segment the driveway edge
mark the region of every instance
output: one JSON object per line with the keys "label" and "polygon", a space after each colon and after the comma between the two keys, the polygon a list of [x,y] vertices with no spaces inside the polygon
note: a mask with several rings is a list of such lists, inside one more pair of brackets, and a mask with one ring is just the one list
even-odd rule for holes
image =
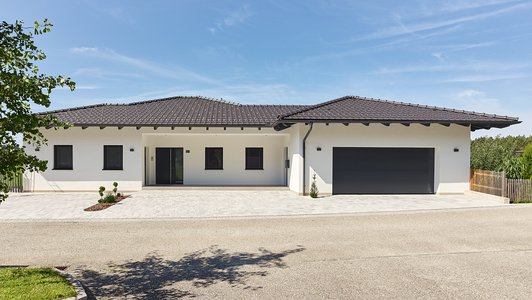
{"label": "driveway edge", "polygon": [[76,296],[64,299],[67,300],[87,300],[87,295],[85,290],[80,282],[71,274],[67,272],[54,267],[53,269],[67,279],[72,286],[74,286],[76,292]]}

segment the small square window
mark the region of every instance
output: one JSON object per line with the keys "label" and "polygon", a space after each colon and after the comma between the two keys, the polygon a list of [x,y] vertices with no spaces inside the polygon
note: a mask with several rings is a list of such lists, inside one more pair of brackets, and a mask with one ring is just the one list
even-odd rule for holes
{"label": "small square window", "polygon": [[104,145],[104,165],[103,169],[106,170],[123,170],[123,146],[121,145]]}
{"label": "small square window", "polygon": [[263,170],[263,148],[246,148],[246,170]]}
{"label": "small square window", "polygon": [[54,145],[54,170],[72,170],[73,168],[73,146],[71,145]]}
{"label": "small square window", "polygon": [[222,170],[223,168],[223,148],[222,148],[216,147],[218,148],[205,148],[205,169],[208,170]]}

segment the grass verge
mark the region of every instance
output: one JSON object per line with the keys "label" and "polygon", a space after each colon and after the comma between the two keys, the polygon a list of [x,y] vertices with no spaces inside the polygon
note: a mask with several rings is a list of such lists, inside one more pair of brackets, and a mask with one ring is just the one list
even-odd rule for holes
{"label": "grass verge", "polygon": [[30,300],[45,299],[63,299],[75,296],[76,292],[73,286],[62,276],[51,268],[0,268],[0,299],[26,299]]}

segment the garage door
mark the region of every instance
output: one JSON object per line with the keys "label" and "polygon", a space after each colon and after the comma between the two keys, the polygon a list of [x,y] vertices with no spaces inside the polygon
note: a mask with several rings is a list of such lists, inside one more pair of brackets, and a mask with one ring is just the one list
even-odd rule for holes
{"label": "garage door", "polygon": [[360,148],[334,147],[333,152],[333,194],[434,194],[434,148]]}

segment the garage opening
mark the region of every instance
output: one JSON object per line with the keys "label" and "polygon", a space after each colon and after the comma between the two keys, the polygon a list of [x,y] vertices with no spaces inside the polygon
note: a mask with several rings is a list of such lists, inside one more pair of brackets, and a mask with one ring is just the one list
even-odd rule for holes
{"label": "garage opening", "polygon": [[383,148],[361,147],[333,147],[333,194],[434,194],[434,148]]}

